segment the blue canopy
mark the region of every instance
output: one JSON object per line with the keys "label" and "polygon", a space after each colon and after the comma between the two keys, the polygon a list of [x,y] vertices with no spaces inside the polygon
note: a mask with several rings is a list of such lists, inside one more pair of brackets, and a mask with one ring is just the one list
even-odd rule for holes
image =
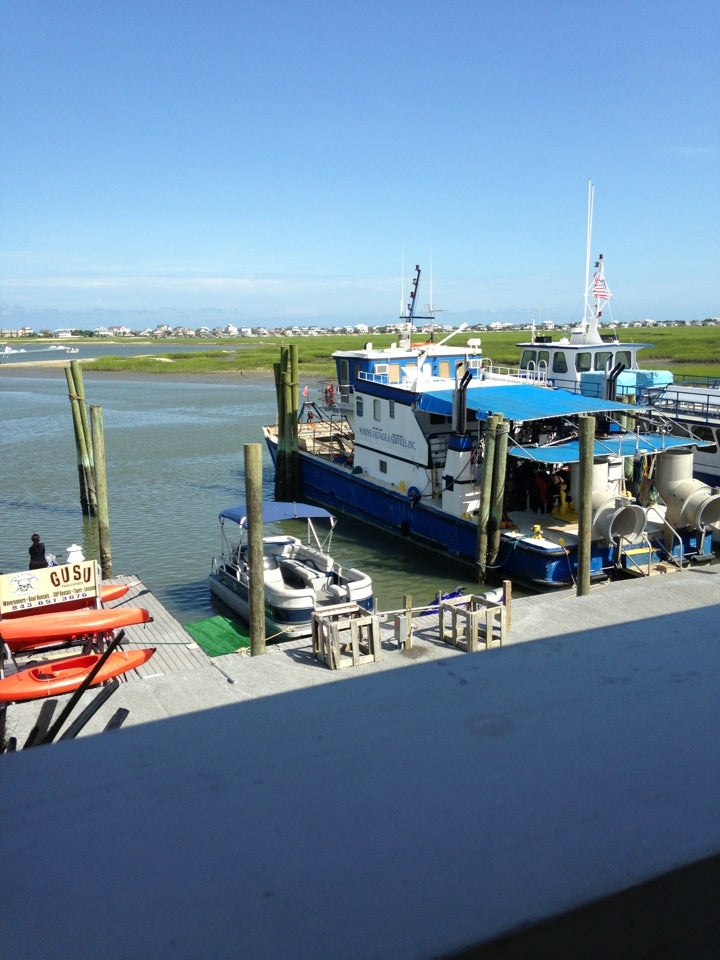
{"label": "blue canopy", "polygon": [[[615,457],[646,456],[671,449],[690,445],[687,439],[663,434],[618,434],[608,438],[596,439],[594,446],[594,457],[610,456]],[[509,456],[545,463],[571,463],[580,461],[579,440],[572,440],[565,443],[542,447],[525,447],[511,446],[508,451]]]}
{"label": "blue canopy", "polygon": [[[299,502],[283,502],[269,501],[262,504],[263,523],[268,523],[294,519],[327,519],[334,525],[335,517],[323,508]],[[241,504],[234,507],[224,509],[219,515],[219,519],[228,519],[244,527],[247,527],[247,508],[245,504]]]}
{"label": "blue canopy", "polygon": [[[529,421],[555,417],[608,412],[625,413],[635,408],[628,404],[592,398],[566,390],[542,387],[532,383],[500,384],[489,383],[469,387],[466,392],[466,403],[468,411],[475,411],[476,419],[483,420],[494,413],[503,414],[506,419],[513,421]],[[418,400],[418,410],[452,416],[453,388],[424,391]]]}

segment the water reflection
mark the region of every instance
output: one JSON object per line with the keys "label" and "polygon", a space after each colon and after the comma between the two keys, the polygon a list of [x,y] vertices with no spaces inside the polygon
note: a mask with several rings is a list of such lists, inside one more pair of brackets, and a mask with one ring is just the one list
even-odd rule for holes
{"label": "water reflection", "polygon": [[[243,445],[262,442],[261,426],[275,418],[274,388],[271,381],[202,382],[117,378],[85,372],[87,403],[101,406],[106,452],[113,573],[139,576],[182,623],[213,614],[207,581],[212,555],[220,550],[218,514],[221,509],[244,501]],[[5,522],[0,543],[0,571],[25,568],[31,532],[40,532],[48,550],[64,561],[69,544],[82,544],[87,557],[98,557],[96,520],[81,517],[71,413],[63,370],[57,370],[44,376],[0,376],[0,413],[3,423],[3,454],[0,460],[0,487],[5,503]],[[417,605],[428,602],[439,589],[474,588],[467,568],[418,549],[347,518],[340,518],[333,540],[333,552],[343,561],[372,573],[380,609],[399,609],[404,594],[411,594]],[[272,499],[274,476],[268,454],[263,450],[263,490],[265,499]]]}

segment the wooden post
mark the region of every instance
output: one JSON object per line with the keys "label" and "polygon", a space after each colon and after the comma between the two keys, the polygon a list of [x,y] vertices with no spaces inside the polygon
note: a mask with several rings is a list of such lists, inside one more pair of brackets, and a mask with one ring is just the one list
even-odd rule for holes
{"label": "wooden post", "polygon": [[503,580],[503,599],[502,601],[507,611],[506,620],[506,625],[508,632],[511,628],[511,619],[512,597],[512,581],[508,580]]}
{"label": "wooden post", "polygon": [[587,415],[580,415],[579,421],[580,485],[577,559],[578,557],[577,591],[578,596],[588,595],[590,591],[590,583],[592,512],[592,493],[594,452],[595,418]]}
{"label": "wooden post", "polygon": [[70,368],[72,381],[74,386],[74,393],[77,398],[80,418],[82,440],[85,451],[85,457],[83,463],[86,480],[89,514],[91,516],[95,516],[97,512],[96,490],[95,483],[91,435],[89,426],[81,364],[77,361],[71,361]]}
{"label": "wooden post", "polygon": [[480,507],[478,517],[476,560],[478,568],[478,582],[484,582],[486,573],[488,538],[488,524],[490,512],[493,472],[495,453],[495,436],[499,418],[493,415],[486,420],[484,435],[484,449]]}
{"label": "wooden post", "polygon": [[490,515],[488,523],[488,533],[487,564],[493,564],[496,560],[499,552],[501,529],[505,496],[505,483],[509,425],[502,415],[498,415],[498,422],[496,430],[490,509]]}
{"label": "wooden post", "polygon": [[245,479],[248,532],[249,600],[249,627],[252,656],[266,653],[265,620],[265,603],[263,557],[262,481],[262,446],[256,443],[244,445]]}
{"label": "wooden post", "polygon": [[92,428],[92,445],[96,488],[99,550],[102,578],[107,579],[112,576],[112,557],[110,536],[104,440],[102,409],[99,405],[90,405],[90,416]]}
{"label": "wooden post", "polygon": [[412,596],[408,594],[403,594],[403,606],[405,610],[405,635],[403,643],[403,648],[407,650],[412,648]]}
{"label": "wooden post", "polygon": [[290,430],[290,458],[289,469],[290,477],[291,499],[297,499],[300,483],[300,465],[298,453],[298,428],[299,406],[299,354],[297,344],[291,344],[289,348],[290,401],[291,407],[291,414],[289,426]]}
{"label": "wooden post", "polygon": [[65,372],[69,393],[73,423],[76,451],[79,486],[81,510],[84,516],[90,516],[87,494],[86,477],[83,462],[81,439],[82,427],[78,403],[71,371],[69,367],[65,367]]}

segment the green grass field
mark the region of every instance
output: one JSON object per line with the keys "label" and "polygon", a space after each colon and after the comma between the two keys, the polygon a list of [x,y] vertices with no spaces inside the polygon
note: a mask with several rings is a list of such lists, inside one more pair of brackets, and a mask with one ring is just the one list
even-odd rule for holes
{"label": "green grass field", "polygon": [[[279,361],[281,344],[296,343],[298,348],[300,379],[334,379],[335,367],[332,355],[334,351],[360,348],[370,339],[376,347],[386,347],[397,338],[392,334],[358,334],[309,337],[222,340],[222,346],[210,342],[206,351],[195,351],[191,354],[174,352],[168,344],[168,353],[142,357],[142,343],[138,343],[138,356],[128,359],[105,357],[83,363],[83,368],[89,370],[166,374],[227,374],[240,376],[247,374],[272,374],[274,364]],[[656,327],[641,329],[619,329],[620,340],[653,344],[641,351],[640,360],[643,367],[669,369],[676,375],[720,376],[720,327]],[[517,365],[521,353],[516,343],[530,339],[530,332],[488,331],[457,334],[450,342],[454,344],[465,344],[470,337],[481,338],[484,356],[501,365]],[[552,339],[558,338],[561,333],[555,332]]]}

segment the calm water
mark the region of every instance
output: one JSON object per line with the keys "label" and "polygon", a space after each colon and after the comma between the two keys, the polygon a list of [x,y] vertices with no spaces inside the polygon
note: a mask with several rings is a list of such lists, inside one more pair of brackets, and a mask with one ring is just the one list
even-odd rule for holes
{"label": "calm water", "polygon": [[[138,380],[84,372],[87,403],[102,407],[106,454],[113,574],[138,576],[183,624],[214,613],[206,581],[211,559],[220,546],[217,516],[222,508],[244,501],[243,449],[246,443],[262,443],[261,426],[275,418],[275,395],[271,381],[229,383],[169,380],[162,377]],[[70,406],[64,373],[61,369],[39,375],[0,374],[0,416],[2,424],[2,455],[0,459],[0,491],[4,504],[0,556],[1,572],[26,568],[31,533],[40,532],[48,550],[64,561],[69,544],[81,544],[88,558],[98,557],[96,523],[83,518],[79,507],[78,476]],[[415,606],[430,600],[439,589],[474,588],[466,569],[341,517],[333,539],[333,554],[346,565],[356,565],[373,576],[380,609],[399,609],[403,594],[411,593]],[[273,470],[265,449],[263,479],[265,499],[273,498]]]}

